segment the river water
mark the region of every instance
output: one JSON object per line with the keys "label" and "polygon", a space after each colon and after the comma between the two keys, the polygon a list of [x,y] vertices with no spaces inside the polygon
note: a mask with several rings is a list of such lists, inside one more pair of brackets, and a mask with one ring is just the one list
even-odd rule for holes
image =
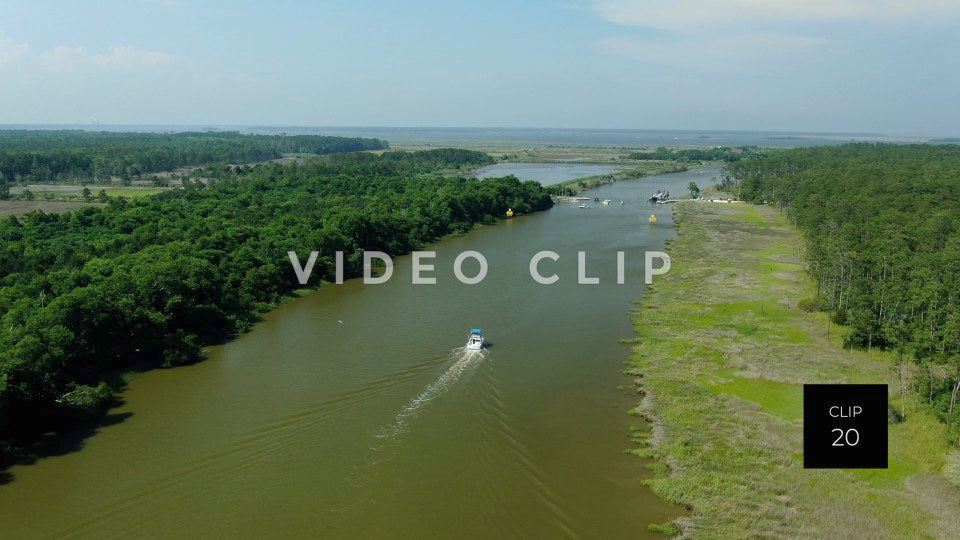
{"label": "river water", "polygon": [[[689,172],[618,182],[587,194],[615,201],[610,206],[560,204],[548,211],[504,221],[435,244],[437,285],[411,285],[410,257],[397,258],[393,278],[383,285],[364,285],[357,280],[322,289],[280,306],[248,333],[209,351],[209,359],[193,366],[144,373],[132,380],[115,415],[128,417],[87,438],[82,449],[10,469],[14,480],[0,487],[0,537],[311,537],[472,538],[513,537],[652,538],[645,525],[669,520],[681,512],[657,499],[641,482],[650,476],[643,461],[623,451],[632,447],[627,431],[639,420],[624,413],[638,401],[621,372],[630,348],[617,340],[633,336],[628,314],[643,294],[643,251],[660,249],[674,233],[669,205],[652,206],[644,199],[658,187],[680,194],[689,181],[708,178],[717,171],[708,168],[705,175]],[[481,285],[459,284],[451,270],[453,258],[463,250],[477,250],[486,256],[490,270]],[[541,249],[557,251],[561,259],[541,263],[543,274],[558,273],[556,285],[537,285],[528,274],[529,257]],[[471,326],[483,326],[492,345],[481,353],[466,354],[461,348]],[[587,274],[600,276],[600,285],[577,285],[577,250],[587,252]],[[626,285],[615,284],[617,250],[626,252]],[[652,212],[660,218],[654,228],[646,220]]]}

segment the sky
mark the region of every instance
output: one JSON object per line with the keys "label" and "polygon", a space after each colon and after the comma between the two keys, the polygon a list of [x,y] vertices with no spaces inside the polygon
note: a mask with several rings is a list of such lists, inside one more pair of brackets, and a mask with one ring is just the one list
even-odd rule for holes
{"label": "sky", "polygon": [[745,0],[371,1],[119,0],[75,1],[3,0],[0,4],[0,123],[340,126],[436,126],[758,130],[879,133],[909,135],[960,135],[960,2],[953,0]]}

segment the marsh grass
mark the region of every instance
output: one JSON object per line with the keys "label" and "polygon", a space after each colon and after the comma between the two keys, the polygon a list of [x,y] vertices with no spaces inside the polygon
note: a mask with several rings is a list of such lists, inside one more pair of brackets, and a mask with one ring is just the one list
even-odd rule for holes
{"label": "marsh grass", "polygon": [[[101,188],[106,192],[107,196],[114,197],[143,197],[158,194],[169,190],[173,188],[135,187],[106,187],[108,188]],[[96,189],[92,189],[93,193],[95,194],[100,190]]]}
{"label": "marsh grass", "polygon": [[[675,208],[680,234],[667,247],[673,259],[672,271],[657,282],[634,315],[637,339],[631,364],[645,398],[635,412],[651,420],[650,435],[632,453],[656,459],[653,489],[667,500],[691,508],[691,514],[676,521],[681,535],[710,538],[825,538],[960,537],[960,511],[943,501],[957,499],[956,489],[943,478],[944,469],[960,478],[960,458],[946,459],[950,437],[947,428],[917,403],[908,401],[906,421],[890,425],[890,468],[885,470],[805,470],[802,466],[802,383],[887,383],[896,388],[892,356],[887,353],[852,351],[841,347],[845,329],[834,326],[827,338],[826,314],[801,310],[799,302],[814,295],[815,286],[803,270],[799,236],[776,210],[768,207],[682,202]],[[678,532],[665,524],[656,524],[651,530]]]}

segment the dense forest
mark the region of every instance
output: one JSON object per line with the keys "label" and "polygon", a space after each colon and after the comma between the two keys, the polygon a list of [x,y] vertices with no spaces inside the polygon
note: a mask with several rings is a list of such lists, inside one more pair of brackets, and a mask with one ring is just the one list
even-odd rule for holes
{"label": "dense forest", "polygon": [[480,152],[438,150],[417,153],[349,154],[320,163],[284,165],[275,162],[227,170],[223,177],[204,183],[188,182],[181,188],[138,200],[112,199],[106,206],[59,214],[37,211],[0,221],[0,456],[47,430],[99,414],[111,399],[110,374],[133,367],[172,366],[199,360],[202,345],[248,329],[258,313],[268,309],[299,285],[286,254],[321,249],[310,285],[333,277],[334,251],[344,250],[347,277],[362,272],[362,250],[379,250],[399,255],[449,233],[466,231],[479,222],[491,222],[510,208],[521,213],[549,208],[552,200],[537,182],[521,182],[514,177],[481,180],[435,174],[437,170],[490,160]]}
{"label": "dense forest", "polygon": [[960,389],[960,169],[960,145],[914,145],[852,144],[841,146],[789,150],[761,159],[744,160],[729,166],[725,184],[747,200],[780,205],[805,234],[809,267],[819,286],[815,307],[831,312],[833,321],[850,326],[847,345],[867,348],[880,347],[895,351],[898,359],[913,358],[917,363],[909,383],[941,416],[956,425],[960,419],[960,406],[957,402]]}
{"label": "dense forest", "polygon": [[[400,176],[435,175],[439,172],[452,172],[475,169],[495,163],[494,159],[486,153],[468,150],[451,148],[443,148],[426,151],[402,152],[384,152],[378,155],[366,152],[337,153],[324,156],[318,160],[311,160],[298,169],[299,174],[320,175],[336,174],[347,168],[351,175]],[[197,172],[199,177],[219,179],[236,177],[247,173],[251,170],[251,166],[239,165],[212,164]]]}
{"label": "dense forest", "polygon": [[660,146],[653,152],[634,152],[628,155],[628,159],[641,160],[664,160],[686,162],[711,161],[722,161],[732,163],[742,159],[762,157],[776,153],[776,149],[747,146],[733,147],[721,146],[706,148],[682,149]]}
{"label": "dense forest", "polygon": [[89,132],[77,130],[0,130],[0,182],[9,183],[91,183],[107,181],[112,177],[127,179],[144,174],[212,163],[246,163],[276,159],[288,153],[324,154],[367,150],[386,149],[386,143],[376,139],[352,138],[306,135],[291,136],[277,135],[244,135],[234,132],[135,133],[131,132]]}

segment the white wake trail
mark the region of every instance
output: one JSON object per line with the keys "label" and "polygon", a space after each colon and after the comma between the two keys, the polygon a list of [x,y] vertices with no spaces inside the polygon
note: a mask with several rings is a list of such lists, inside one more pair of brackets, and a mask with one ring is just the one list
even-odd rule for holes
{"label": "white wake trail", "polygon": [[376,436],[380,438],[394,437],[406,430],[407,420],[417,414],[420,409],[435,398],[443,394],[466,373],[472,372],[485,356],[485,350],[467,350],[460,348],[454,350],[451,354],[454,363],[432,383],[397,413],[394,423],[380,431]]}

